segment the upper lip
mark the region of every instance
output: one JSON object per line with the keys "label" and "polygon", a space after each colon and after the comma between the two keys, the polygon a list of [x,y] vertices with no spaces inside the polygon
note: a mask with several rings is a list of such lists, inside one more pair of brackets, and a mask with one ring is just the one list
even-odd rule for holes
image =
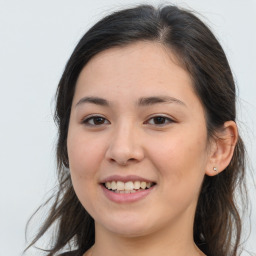
{"label": "upper lip", "polygon": [[109,176],[100,181],[100,183],[104,183],[114,181],[120,181],[124,182],[133,181],[133,182],[137,181],[154,182],[154,181],[135,175],[122,176],[118,175],[112,175],[110,176]]}

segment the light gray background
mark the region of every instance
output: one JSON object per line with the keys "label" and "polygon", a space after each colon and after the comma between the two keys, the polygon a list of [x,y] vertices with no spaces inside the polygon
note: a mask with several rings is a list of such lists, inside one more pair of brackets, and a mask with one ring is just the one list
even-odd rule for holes
{"label": "light gray background", "polygon": [[[0,243],[0,256],[16,256],[20,254],[25,244],[24,232],[26,222],[35,209],[41,204],[49,191],[55,183],[55,169],[54,148],[56,137],[56,129],[53,121],[54,95],[57,84],[66,62],[77,42],[88,28],[104,15],[123,6],[129,7],[134,3],[142,3],[142,1],[100,0],[89,1],[85,0],[46,0],[42,1],[28,0],[0,0],[0,127]],[[185,0],[183,1],[171,1],[185,7],[194,9],[201,14],[201,18],[209,25],[218,37],[228,56],[239,90],[239,125],[243,131],[252,167],[255,174],[256,136],[256,75],[256,0],[217,0],[213,1],[199,0]],[[250,188],[250,199],[253,204],[251,219],[251,234],[246,245],[246,249],[256,252],[256,217],[255,190],[252,176],[248,176]],[[144,3],[168,3],[168,1],[144,1]]]}

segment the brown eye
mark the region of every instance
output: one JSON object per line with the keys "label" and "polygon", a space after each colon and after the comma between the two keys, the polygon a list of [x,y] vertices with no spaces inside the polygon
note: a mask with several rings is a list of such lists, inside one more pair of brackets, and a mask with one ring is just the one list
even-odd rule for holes
{"label": "brown eye", "polygon": [[92,119],[94,124],[96,125],[100,125],[104,123],[105,121],[105,119],[101,117],[96,117]]}
{"label": "brown eye", "polygon": [[87,118],[82,122],[85,124],[91,126],[98,126],[106,124],[107,124],[111,123],[105,118],[100,116],[92,116],[88,118]]}
{"label": "brown eye", "polygon": [[154,123],[157,124],[164,124],[166,122],[166,118],[164,117],[158,116],[160,117],[157,117],[153,118]]}
{"label": "brown eye", "polygon": [[151,118],[146,122],[151,125],[162,126],[167,125],[174,122],[171,118],[163,116],[156,116]]}

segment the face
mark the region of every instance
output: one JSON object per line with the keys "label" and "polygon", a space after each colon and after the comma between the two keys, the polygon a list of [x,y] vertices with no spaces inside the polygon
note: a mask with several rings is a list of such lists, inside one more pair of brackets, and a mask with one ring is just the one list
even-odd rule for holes
{"label": "face", "polygon": [[195,209],[208,159],[206,122],[202,105],[194,92],[190,76],[179,64],[172,52],[166,49],[160,44],[151,42],[139,42],[124,47],[108,49],[93,57],[81,72],[77,82],[71,112],[67,143],[70,169],[73,186],[78,197],[84,207],[95,220],[96,230],[103,230],[125,236],[139,236],[165,229],[181,229],[186,226],[192,228]]}

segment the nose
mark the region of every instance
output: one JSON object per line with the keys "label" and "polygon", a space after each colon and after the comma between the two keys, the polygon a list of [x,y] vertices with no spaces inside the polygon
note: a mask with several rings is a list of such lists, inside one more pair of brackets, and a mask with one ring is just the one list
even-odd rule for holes
{"label": "nose", "polygon": [[113,163],[116,163],[123,166],[127,165],[131,163],[136,163],[141,161],[144,157],[144,151],[141,142],[140,136],[138,131],[139,130],[134,127],[134,125],[126,125],[128,124],[120,126],[116,129],[113,130],[111,135],[110,137],[109,144],[108,148],[106,152],[106,156],[107,160]]}

